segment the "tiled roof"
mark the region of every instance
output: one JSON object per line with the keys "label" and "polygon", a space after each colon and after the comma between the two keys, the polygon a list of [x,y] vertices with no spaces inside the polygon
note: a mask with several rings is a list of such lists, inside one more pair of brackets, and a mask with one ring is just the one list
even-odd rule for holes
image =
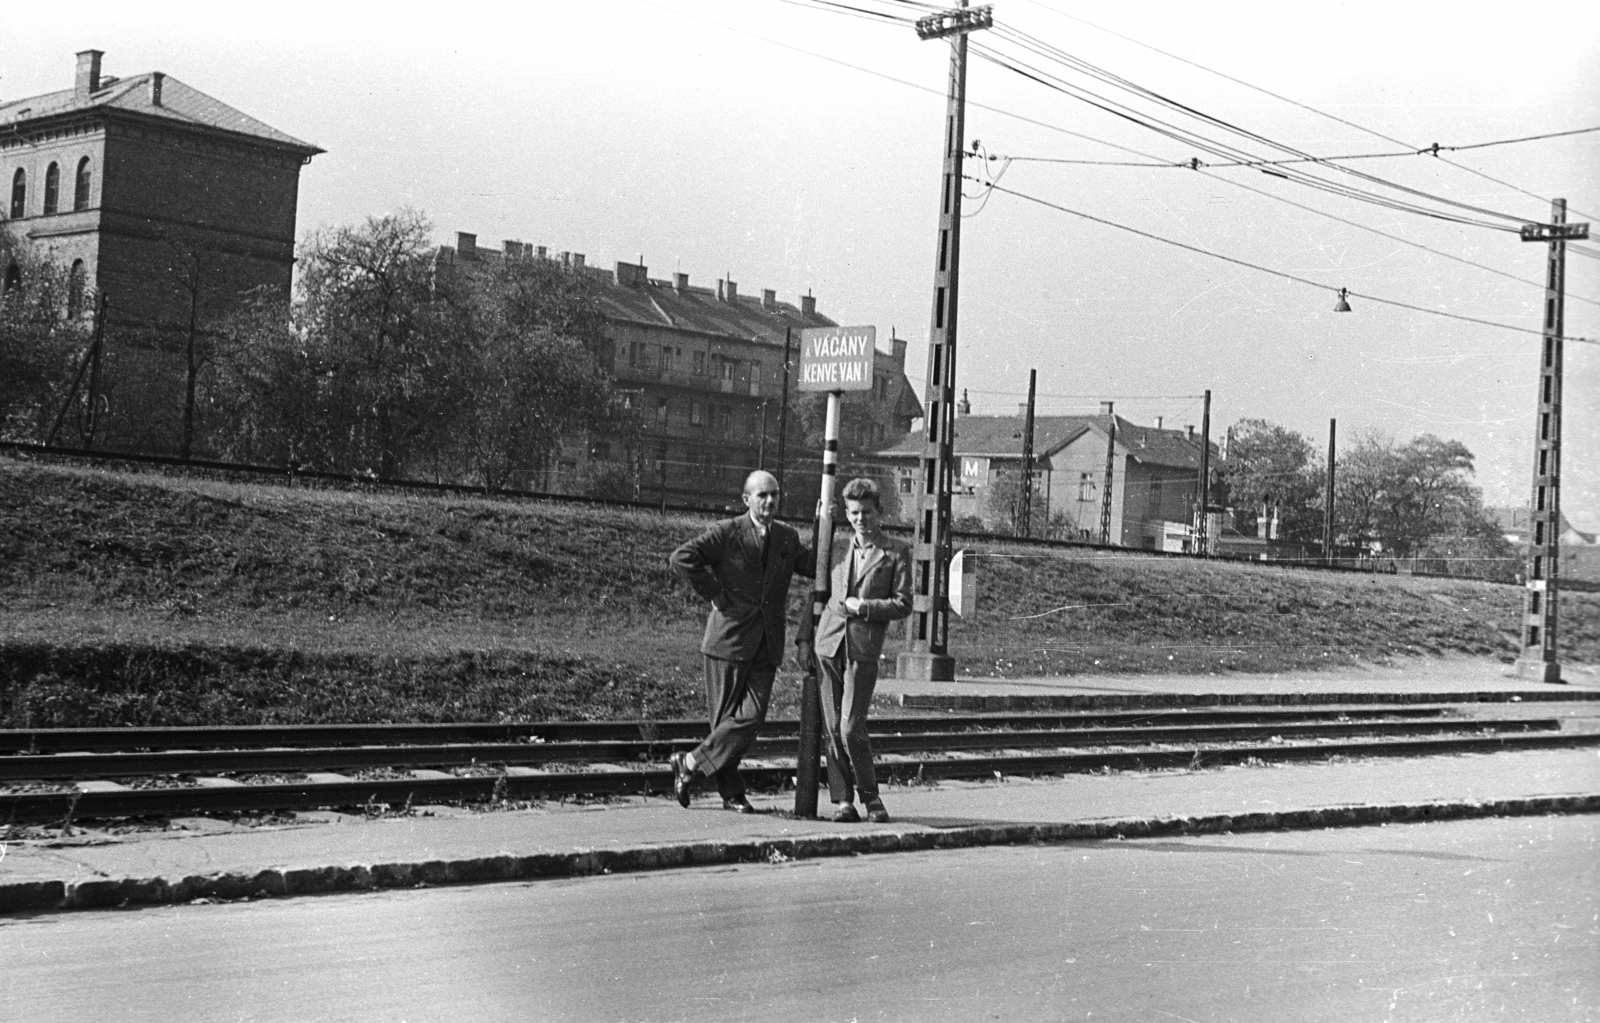
{"label": "tiled roof", "polygon": [[763,307],[759,298],[740,294],[732,303],[719,299],[714,289],[691,286],[680,292],[668,281],[650,280],[641,285],[618,285],[612,272],[600,271],[611,285],[603,290],[601,297],[606,314],[614,318],[750,339],[763,339],[783,343],[786,326],[796,332],[794,343],[798,349],[798,331],[803,328],[835,326],[834,321],[818,314],[803,315],[798,307],[779,301],[771,311]]}
{"label": "tiled roof", "polygon": [[151,103],[150,82],[153,72],[115,80],[86,97],[80,97],[71,89],[0,103],[0,124],[12,125],[47,117],[99,109],[126,111],[189,125],[222,130],[266,140],[311,154],[323,152],[320,148],[290,136],[169,76],[163,76],[160,106]]}
{"label": "tiled roof", "polygon": [[[1186,432],[1139,426],[1117,416],[1117,442],[1136,462],[1171,467],[1198,468],[1200,455],[1198,439],[1191,441]],[[958,416],[955,425],[954,450],[957,455],[1021,458],[1025,416]],[[1094,429],[1104,436],[1109,427],[1109,417],[1105,415],[1035,416],[1034,449],[1036,457],[1044,457],[1057,451],[1088,429]],[[920,454],[924,444],[919,431],[878,453],[889,458]]]}
{"label": "tiled roof", "polygon": [[[796,305],[777,301],[772,309],[764,308],[760,297],[740,294],[731,302],[719,298],[716,289],[690,285],[680,292],[672,282],[640,277],[641,284],[618,283],[617,272],[586,265],[584,271],[602,285],[598,296],[605,316],[615,321],[629,321],[783,345],[786,328],[792,328],[797,352],[801,328],[837,326],[834,320],[816,313],[804,314]],[[440,245],[437,256],[438,262],[469,266],[474,263],[491,265],[506,258],[505,251],[480,246],[464,259],[454,246]],[[638,269],[629,264],[622,264],[625,271]]]}

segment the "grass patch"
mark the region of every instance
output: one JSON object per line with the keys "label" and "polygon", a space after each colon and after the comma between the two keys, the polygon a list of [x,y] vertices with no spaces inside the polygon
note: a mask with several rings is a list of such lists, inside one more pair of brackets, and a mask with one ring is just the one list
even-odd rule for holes
{"label": "grass patch", "polygon": [[[52,466],[0,459],[0,727],[346,721],[538,720],[556,718],[693,717],[703,713],[698,646],[706,608],[667,568],[667,552],[710,522],[702,516],[469,498],[378,494]],[[952,622],[952,651],[963,674],[1003,677],[1090,672],[1260,672],[1383,661],[1411,655],[1515,656],[1521,590],[1471,581],[1360,575],[1079,549],[1050,551],[1000,543],[980,545],[978,613]],[[1600,594],[1563,594],[1563,661],[1600,661]],[[797,676],[789,664],[774,691],[774,713],[794,712]],[[791,590],[791,622],[803,612],[805,588]]]}

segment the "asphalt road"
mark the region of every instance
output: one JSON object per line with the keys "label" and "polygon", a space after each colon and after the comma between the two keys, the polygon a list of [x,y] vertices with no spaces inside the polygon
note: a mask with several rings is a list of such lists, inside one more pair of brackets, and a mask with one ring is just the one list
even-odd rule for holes
{"label": "asphalt road", "polygon": [[1354,1021],[1589,1021],[1600,1016],[1600,817],[1561,817],[905,854],[464,888],[17,918],[0,921],[0,1019],[121,1021],[421,1021],[790,1020],[1068,1020],[1164,1023]]}

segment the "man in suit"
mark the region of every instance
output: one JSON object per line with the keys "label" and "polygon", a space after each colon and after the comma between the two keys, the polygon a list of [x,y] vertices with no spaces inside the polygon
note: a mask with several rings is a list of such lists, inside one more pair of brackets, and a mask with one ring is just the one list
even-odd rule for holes
{"label": "man in suit", "polygon": [[908,617],[912,607],[910,546],[880,531],[881,507],[878,488],[872,480],[858,477],[847,484],[843,493],[847,518],[855,533],[843,555],[831,568],[830,598],[817,626],[815,647],[823,678],[822,709],[829,742],[827,758],[830,797],[836,804],[833,820],[852,823],[861,819],[852,799],[852,788],[861,798],[872,823],[888,822],[889,816],[879,796],[866,720],[878,676],[879,660],[889,621]]}
{"label": "man in suit", "polygon": [[758,470],[747,477],[742,497],[748,514],[718,523],[672,552],[669,563],[696,593],[712,602],[702,643],[711,731],[706,740],[688,754],[673,754],[675,795],[687,809],[694,789],[706,778],[714,778],[725,809],[753,814],[737,766],[764,722],[777,667],[784,658],[787,596],[792,577],[813,578],[816,560],[794,529],[776,520],[779,492],[774,475]]}

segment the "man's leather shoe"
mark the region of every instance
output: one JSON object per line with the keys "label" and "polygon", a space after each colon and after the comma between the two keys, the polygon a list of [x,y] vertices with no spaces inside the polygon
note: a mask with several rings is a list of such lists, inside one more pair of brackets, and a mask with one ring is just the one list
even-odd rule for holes
{"label": "man's leather shoe", "polygon": [[687,809],[690,805],[693,787],[693,774],[688,768],[685,761],[687,756],[683,753],[673,753],[670,758],[674,776],[674,793],[681,806]]}
{"label": "man's leather shoe", "polygon": [[838,806],[832,816],[832,821],[838,823],[855,823],[860,821],[860,815],[852,802]]}
{"label": "man's leather shoe", "polygon": [[759,812],[744,796],[740,796],[722,801],[724,809],[742,814],[754,814]]}
{"label": "man's leather shoe", "polygon": [[867,818],[870,823],[887,823],[891,820],[881,800],[875,799],[865,805],[868,812]]}

